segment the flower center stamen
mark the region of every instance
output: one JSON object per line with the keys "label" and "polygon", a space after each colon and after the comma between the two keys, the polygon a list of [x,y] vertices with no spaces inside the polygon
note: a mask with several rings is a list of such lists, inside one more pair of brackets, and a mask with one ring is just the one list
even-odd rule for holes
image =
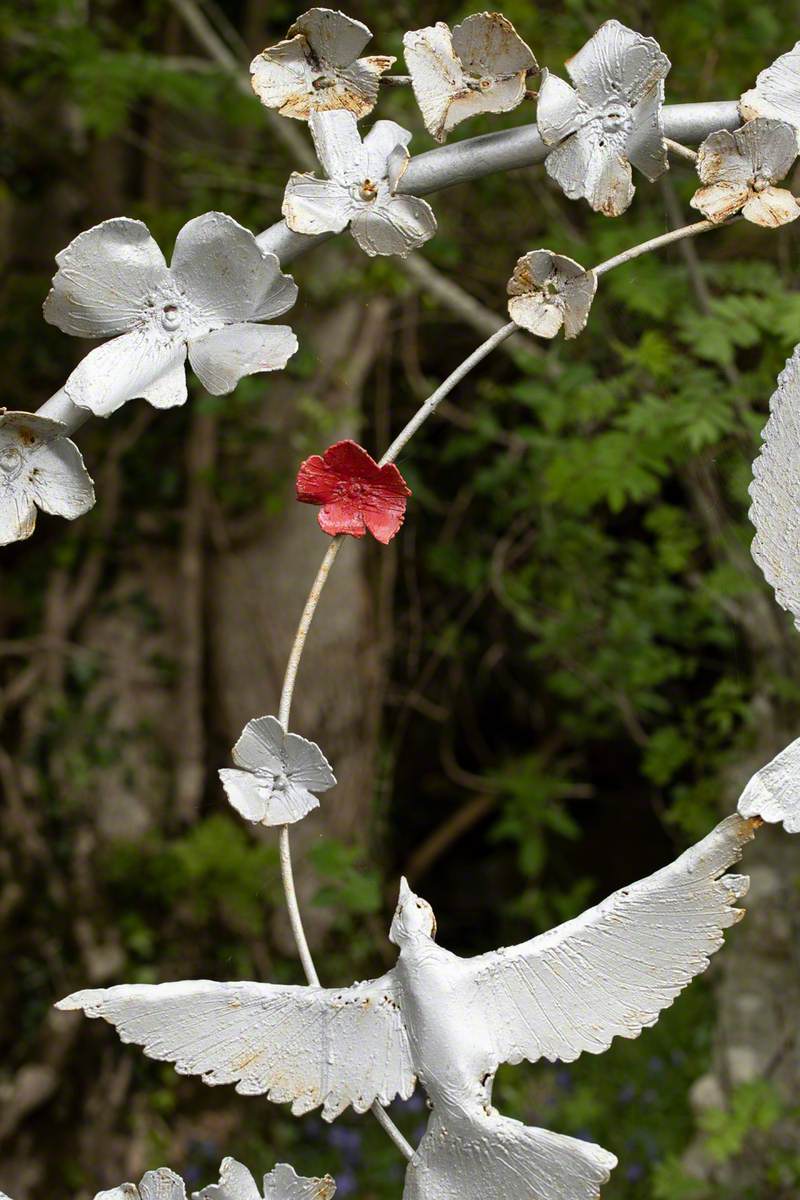
{"label": "flower center stamen", "polygon": [[752,186],[754,191],[758,193],[762,192],[770,186],[770,181],[760,170],[753,178]]}
{"label": "flower center stamen", "polygon": [[358,188],[358,196],[362,201],[371,202],[376,199],[378,192],[378,187],[376,183],[369,179],[365,179]]}
{"label": "flower center stamen", "polygon": [[161,317],[161,324],[165,330],[171,332],[176,330],[179,326],[181,322],[181,313],[179,307],[174,303],[168,303],[162,306]]}
{"label": "flower center stamen", "polygon": [[335,78],[324,75],[320,75],[312,81],[312,88],[316,91],[325,90],[335,86],[337,81]]}
{"label": "flower center stamen", "polygon": [[9,482],[17,477],[23,469],[24,463],[24,457],[16,447],[8,446],[0,450],[0,477],[4,482]]}
{"label": "flower center stamen", "polygon": [[621,100],[614,100],[609,103],[601,113],[601,119],[602,129],[606,132],[614,132],[628,127],[631,120],[631,114],[629,106]]}

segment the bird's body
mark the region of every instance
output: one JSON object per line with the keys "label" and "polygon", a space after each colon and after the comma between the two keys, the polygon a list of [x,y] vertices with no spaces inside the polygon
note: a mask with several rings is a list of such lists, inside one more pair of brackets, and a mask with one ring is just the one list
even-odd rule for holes
{"label": "bird's body", "polygon": [[427,1130],[408,1167],[403,1200],[596,1200],[617,1159],[602,1147],[503,1117],[492,1106],[492,1085],[498,1065],[526,1060],[572,1061],[582,1052],[602,1053],[616,1036],[634,1037],[651,1025],[722,944],[724,930],[744,915],[734,904],[747,890],[747,878],[723,873],[738,858],[758,823],[734,815],[662,871],[615,893],[577,918],[522,944],[466,959],[436,945],[433,909],[403,882],[389,936],[400,952],[396,965],[382,977],[342,989],[201,981],[154,985],[130,985],[75,993],[58,1005],[113,1022],[124,1041],[142,1045],[149,1057],[174,1063],[178,1073],[200,1075],[207,1084],[234,1083],[239,1092],[287,1102],[298,1115],[322,1105],[324,1118],[333,1121],[349,1104],[359,1112],[412,1094],[418,1078],[426,1089],[432,1109]]}

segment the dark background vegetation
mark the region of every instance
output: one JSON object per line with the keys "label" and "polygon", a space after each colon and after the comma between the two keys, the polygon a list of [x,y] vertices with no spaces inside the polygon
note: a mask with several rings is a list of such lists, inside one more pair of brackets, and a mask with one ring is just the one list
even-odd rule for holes
{"label": "dark background vegetation", "polygon": [[[296,836],[301,884],[323,982],[343,983],[380,972],[392,958],[384,936],[401,870],[436,907],[442,942],[467,954],[524,938],[665,863],[731,809],[746,777],[797,734],[800,698],[797,637],[750,562],[746,488],[775,377],[800,334],[798,226],[772,233],[742,223],[606,276],[582,339],[501,350],[455,393],[400,462],[414,492],[405,528],[390,548],[348,545],[320,611],[300,678],[294,728],[322,743],[341,781]],[[197,1186],[212,1181],[222,1154],[235,1153],[258,1173],[287,1158],[303,1173],[333,1171],[342,1197],[398,1197],[403,1163],[368,1116],[332,1125],[178,1076],[119,1043],[109,1027],[51,1012],[52,1002],[79,986],[197,976],[300,981],[282,917],[274,835],[244,826],[226,805],[216,774],[246,719],[275,709],[286,650],[325,542],[312,509],[293,504],[292,483],[299,459],[347,433],[376,451],[483,335],[422,271],[364,258],[347,236],[294,264],[301,299],[291,316],[303,348],[282,377],[245,380],[233,396],[211,399],[195,385],[186,408],[159,415],[138,402],[77,436],[98,486],[97,509],[73,526],[42,517],[33,540],[2,552],[0,598],[0,954],[0,1185],[14,1197],[86,1196],[166,1162]],[[119,213],[145,219],[166,250],[186,219],[216,207],[258,231],[278,218],[284,181],[310,143],[304,126],[274,119],[239,84],[252,54],[279,39],[298,12],[283,0],[124,3],[105,0],[2,2],[2,404],[33,409],[59,387],[85,347],[41,322],[54,253],[85,227]],[[513,1116],[599,1141],[621,1157],[607,1200],[783,1200],[800,1194],[797,845],[767,833],[748,854],[753,910],[713,966],[646,1035],[572,1065],[505,1068],[497,1100]],[[566,200],[539,167],[488,179],[432,197],[440,227],[423,257],[492,313],[503,314],[505,283],[519,254],[543,244],[589,264],[691,218],[692,170],[680,162],[660,185],[642,181],[627,216],[612,222]],[[657,37],[673,61],[668,100],[735,99],[798,35],[799,6],[726,0],[508,2],[503,11],[553,70],[610,15]],[[354,1],[347,10],[373,27],[376,51],[400,53],[402,31],[471,11],[448,3]],[[413,127],[415,151],[431,146],[408,92],[391,89],[378,110]],[[458,137],[533,119],[531,106],[459,127]],[[413,1140],[426,1116],[418,1099],[396,1113]]]}

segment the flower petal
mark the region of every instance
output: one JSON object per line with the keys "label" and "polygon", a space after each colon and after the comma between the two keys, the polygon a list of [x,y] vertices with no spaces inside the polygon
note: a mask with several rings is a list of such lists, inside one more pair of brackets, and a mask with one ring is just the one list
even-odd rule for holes
{"label": "flower petal", "polygon": [[306,120],[314,109],[313,102],[314,93],[313,84],[314,74],[307,61],[307,47],[302,37],[296,37],[281,42],[264,50],[250,62],[251,85],[256,95],[266,107],[277,110],[283,116]]}
{"label": "flower petal", "polygon": [[605,22],[585,45],[566,64],[567,71],[581,97],[594,107],[604,106],[607,101],[623,98],[630,104],[636,104],[648,93],[658,80],[665,78],[672,65],[655,40],[644,36],[613,19]]}
{"label": "flower petal", "polygon": [[160,409],[183,404],[187,397],[185,373],[186,346],[184,342],[169,341],[157,337],[151,330],[136,329],[103,344],[90,352],[70,375],[63,389],[71,402],[99,416],[108,416],[129,400],[141,397]]}
{"label": "flower petal", "polygon": [[413,134],[392,120],[377,120],[363,140],[365,176],[374,182],[388,178],[390,160],[397,146],[407,148]]}
{"label": "flower petal", "polygon": [[158,246],[142,221],[114,217],[80,234],[56,256],[58,268],[43,310],[45,319],[68,334],[90,338],[103,338],[130,330],[139,318],[148,297],[168,279],[165,260]]}
{"label": "flower petal", "polygon": [[625,134],[604,135],[604,144],[600,146],[598,131],[590,126],[585,126],[551,151],[545,162],[546,171],[560,184],[566,196],[573,199],[585,197],[595,211],[600,211],[609,216],[619,216],[629,205],[634,193],[629,163],[622,157],[622,142]]}
{"label": "flower petal", "polygon": [[286,772],[294,784],[315,792],[327,790],[336,785],[336,779],[329,763],[319,747],[314,743],[296,734],[287,733],[285,739],[285,750]]}
{"label": "flower petal", "polygon": [[586,110],[586,106],[572,86],[545,69],[542,74],[537,103],[537,122],[540,134],[547,145],[557,144],[576,130]]}
{"label": "flower petal", "polygon": [[29,538],[35,529],[36,521],[36,508],[32,497],[19,480],[7,484],[0,481],[0,547]]}
{"label": "flower petal", "polygon": [[752,166],[752,172],[767,178],[773,183],[780,181],[786,176],[797,157],[798,150],[796,130],[786,122],[761,118],[749,122],[733,134],[736,145]]}
{"label": "flower petal", "polygon": [[363,511],[349,500],[341,500],[327,503],[321,508],[317,519],[322,530],[331,536],[344,534],[358,538],[364,537],[366,533],[366,526]]}
{"label": "flower petal", "polygon": [[749,154],[744,153],[742,147],[733,133],[726,130],[721,130],[710,133],[699,147],[696,167],[699,178],[705,184],[721,183],[730,188],[748,191],[754,172],[754,165]]}
{"label": "flower petal", "polygon": [[759,116],[784,120],[797,130],[800,138],[800,40],[791,50],[778,58],[758,75],[755,87],[742,96],[739,103],[740,113],[746,122]]}
{"label": "flower petal", "polygon": [[180,1177],[166,1167],[146,1172],[139,1185],[139,1193],[142,1200],[186,1200],[186,1194],[184,1182]]}
{"label": "flower petal", "polygon": [[452,46],[465,71],[476,78],[514,75],[536,70],[538,65],[532,51],[517,33],[512,23],[499,13],[484,13],[470,15],[462,22],[454,27],[452,33]]}
{"label": "flower petal", "polygon": [[423,199],[408,195],[389,195],[356,213],[351,222],[351,233],[361,249],[370,256],[395,254],[404,257],[411,251],[418,248],[433,236],[437,227],[436,218],[429,204]]}
{"label": "flower petal", "polygon": [[82,456],[77,446],[63,435],[42,446],[31,454],[29,461],[29,478],[32,494],[38,507],[50,514],[73,520],[89,511],[95,504],[93,481],[86,470]]}
{"label": "flower petal", "polygon": [[410,74],[414,94],[426,128],[436,140],[443,141],[447,132],[453,126],[449,121],[449,110],[454,98],[465,89],[464,71],[456,59],[452,44],[451,32],[446,24],[439,22],[435,25],[408,32],[404,36],[403,40],[406,63]]}
{"label": "flower petal", "polygon": [[229,323],[253,318],[256,313],[277,305],[275,312],[285,311],[297,294],[294,282],[281,274],[275,255],[263,255],[252,233],[226,214],[215,212],[208,212],[188,222],[177,236],[170,269],[173,280],[186,295],[205,322]]}
{"label": "flower petal", "polygon": [[404,521],[407,504],[406,497],[386,492],[380,505],[374,502],[366,504],[363,511],[365,524],[370,533],[382,544],[387,544],[399,531]]}
{"label": "flower petal", "polygon": [[[329,1175],[319,1178],[310,1178],[298,1176],[291,1165],[284,1163],[278,1163],[273,1170],[264,1176],[263,1185],[264,1200],[331,1200],[336,1191],[336,1183]],[[249,1200],[248,1196],[240,1199]],[[238,1196],[234,1200],[240,1200]]]}
{"label": "flower petal", "polygon": [[298,347],[297,337],[289,326],[240,323],[223,327],[189,343],[189,359],[193,369],[207,391],[214,396],[232,392],[241,378],[256,373],[283,369]]}
{"label": "flower petal", "polygon": [[280,722],[273,715],[267,715],[248,722],[233,749],[232,756],[237,765],[249,771],[266,771],[277,774],[284,770],[285,762],[285,732]]}
{"label": "flower petal", "polygon": [[372,37],[372,33],[366,25],[338,11],[322,8],[312,8],[299,16],[288,31],[290,37],[299,34],[303,35],[323,68],[327,64],[340,68],[349,67],[364,49]]}
{"label": "flower petal", "polygon": [[282,213],[290,229],[296,232],[312,235],[326,232],[337,233],[345,229],[357,208],[347,189],[337,181],[322,179],[310,174],[293,172],[286,186],[282,207]]}
{"label": "flower petal", "polygon": [[[225,1157],[220,1165],[219,1183],[208,1186],[193,1194],[193,1200],[262,1200],[262,1196],[250,1171],[242,1164],[230,1157]],[[274,1200],[283,1200],[280,1196]]]}
{"label": "flower petal", "polygon": [[632,125],[628,138],[625,155],[630,163],[643,173],[648,180],[653,182],[669,169],[668,155],[664,138],[661,116],[664,98],[664,81],[659,81],[632,110]]}
{"label": "flower petal", "polygon": [[327,177],[347,186],[364,179],[364,153],[355,118],[349,111],[336,110],[311,114],[309,125],[318,159]]}
{"label": "flower petal", "polygon": [[709,220],[715,222],[724,221],[740,210],[747,201],[751,193],[747,184],[721,181],[698,189],[690,200],[690,206],[700,211]]}
{"label": "flower petal", "polygon": [[796,220],[800,213],[800,208],[794,195],[785,188],[768,187],[762,191],[752,194],[742,208],[742,214],[747,220],[767,228],[775,228]]}

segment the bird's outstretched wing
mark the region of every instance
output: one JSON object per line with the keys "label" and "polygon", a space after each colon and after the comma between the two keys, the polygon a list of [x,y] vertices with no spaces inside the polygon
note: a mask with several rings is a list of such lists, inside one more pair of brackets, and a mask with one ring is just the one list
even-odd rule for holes
{"label": "bird's outstretched wing", "polygon": [[612,895],[577,918],[523,944],[464,961],[466,997],[471,1025],[482,1032],[495,1064],[541,1059],[572,1061],[583,1052],[604,1052],[616,1036],[632,1038],[654,1023],[687,984],[708,966],[710,956],[723,944],[723,930],[738,921],[744,913],[734,903],[746,893],[749,880],[744,876],[722,874],[737,859],[759,823],[733,816],[723,821],[712,833],[664,869]]}
{"label": "bird's outstretched wing", "polygon": [[174,1063],[179,1074],[199,1075],[210,1085],[234,1083],[239,1094],[266,1094],[274,1102],[291,1102],[293,1114],[301,1114],[323,1105],[323,1117],[331,1121],[351,1104],[358,1113],[367,1110],[376,1099],[385,1106],[397,1095],[408,1099],[416,1084],[404,1022],[394,992],[394,978],[391,971],[381,978],[338,990],[301,986],[283,986],[249,982],[218,983],[204,980],[153,985],[127,985],[77,992],[58,1003],[59,1009],[81,1009],[90,1017],[102,1017],[116,1027],[122,1042],[140,1044],[150,1058]]}

